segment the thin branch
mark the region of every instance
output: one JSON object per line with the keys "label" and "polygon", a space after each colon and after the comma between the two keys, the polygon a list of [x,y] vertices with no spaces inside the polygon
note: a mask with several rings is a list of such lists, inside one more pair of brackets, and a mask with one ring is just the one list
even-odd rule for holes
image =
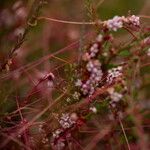
{"label": "thin branch", "polygon": [[69,21],[63,20],[46,17],[42,16],[40,17],[38,17],[37,20],[45,20],[55,22],[67,24],[81,25],[94,25],[97,23],[93,22],[83,22]]}
{"label": "thin branch", "polygon": [[124,26],[123,28],[129,32],[135,40],[138,40],[138,37],[128,28]]}
{"label": "thin branch", "polygon": [[[42,17],[38,17],[37,20],[45,20],[55,22],[67,24],[80,25],[94,25],[97,23],[95,22],[84,22],[72,21],[57,19],[48,17],[40,16]],[[143,15],[139,15],[140,18],[145,18],[150,19],[150,16]],[[102,20],[101,23],[103,23]]]}
{"label": "thin branch", "polygon": [[150,19],[150,16],[144,15],[139,15],[140,18],[143,18]]}
{"label": "thin branch", "polygon": [[[39,113],[29,122],[26,124],[20,129],[15,133],[14,133],[10,136],[13,137],[13,138],[17,136],[19,134],[21,134],[27,129],[31,126],[32,126],[33,123],[38,119],[47,111],[59,102],[60,102],[61,98],[66,94],[66,91],[57,98],[55,100],[51,105],[49,105],[46,107]],[[4,148],[7,143],[11,140],[10,138],[6,138],[6,139],[2,144],[1,142],[0,149]]]}
{"label": "thin branch", "polygon": [[119,122],[122,130],[127,144],[128,150],[131,150],[127,136],[125,131],[121,120],[120,119],[119,117]]}

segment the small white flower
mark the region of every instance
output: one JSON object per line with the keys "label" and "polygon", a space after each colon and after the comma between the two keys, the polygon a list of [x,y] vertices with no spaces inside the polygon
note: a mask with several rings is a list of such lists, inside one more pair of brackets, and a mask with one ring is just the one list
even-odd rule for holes
{"label": "small white flower", "polygon": [[113,68],[109,70],[108,69],[108,73],[107,77],[106,82],[110,84],[116,79],[121,76],[122,76],[122,66],[118,66],[117,68]]}
{"label": "small white flower", "polygon": [[79,99],[80,95],[80,93],[76,92],[73,94],[73,98],[77,100]]}
{"label": "small white flower", "polygon": [[75,86],[79,87],[82,86],[82,81],[79,79],[78,79],[75,84]]}
{"label": "small white flower", "polygon": [[70,100],[72,99],[68,98],[66,100],[68,103],[72,101]]}
{"label": "small white flower", "polygon": [[90,110],[94,113],[97,113],[97,111],[96,107],[90,107],[89,110]]}
{"label": "small white flower", "polygon": [[97,42],[102,42],[103,38],[102,34],[99,34],[96,39]]}
{"label": "small white flower", "polygon": [[118,102],[122,99],[123,95],[116,92],[113,92],[110,96],[111,100],[114,102]]}
{"label": "small white flower", "polygon": [[59,129],[55,130],[52,134],[54,139],[55,138],[58,138],[60,134],[62,131],[61,129]]}
{"label": "small white flower", "polygon": [[106,53],[105,51],[102,55],[105,57],[109,56],[108,55],[107,51]]}
{"label": "small white flower", "polygon": [[92,62],[93,61],[89,61],[86,67],[89,72],[91,72],[94,66]]}

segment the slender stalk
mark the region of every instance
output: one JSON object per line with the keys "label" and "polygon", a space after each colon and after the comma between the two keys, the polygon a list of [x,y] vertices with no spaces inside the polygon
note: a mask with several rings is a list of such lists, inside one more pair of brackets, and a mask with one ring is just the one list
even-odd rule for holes
{"label": "slender stalk", "polygon": [[125,131],[121,120],[120,119],[119,117],[119,122],[122,130],[127,144],[128,150],[131,150],[127,136]]}
{"label": "slender stalk", "polygon": [[38,17],[37,20],[45,20],[55,22],[67,24],[80,25],[94,25],[97,23],[93,22],[81,22],[71,21],[56,19],[42,16],[40,17]]}

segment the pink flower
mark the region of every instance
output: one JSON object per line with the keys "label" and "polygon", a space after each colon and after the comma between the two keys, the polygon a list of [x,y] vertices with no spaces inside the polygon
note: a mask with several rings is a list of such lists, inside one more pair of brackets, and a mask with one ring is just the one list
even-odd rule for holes
{"label": "pink flower", "polygon": [[112,19],[108,19],[110,20],[104,22],[104,23],[109,30],[117,31],[118,29],[123,27],[123,24],[122,17],[116,16]]}

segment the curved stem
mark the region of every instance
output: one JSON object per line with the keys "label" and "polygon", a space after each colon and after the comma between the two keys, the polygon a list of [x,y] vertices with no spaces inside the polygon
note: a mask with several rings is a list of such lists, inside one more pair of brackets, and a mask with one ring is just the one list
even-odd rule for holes
{"label": "curved stem", "polygon": [[97,23],[93,22],[81,22],[69,21],[56,19],[47,17],[43,17],[42,15],[42,17],[38,17],[37,20],[46,20],[55,22],[68,24],[81,25],[94,25]]}

